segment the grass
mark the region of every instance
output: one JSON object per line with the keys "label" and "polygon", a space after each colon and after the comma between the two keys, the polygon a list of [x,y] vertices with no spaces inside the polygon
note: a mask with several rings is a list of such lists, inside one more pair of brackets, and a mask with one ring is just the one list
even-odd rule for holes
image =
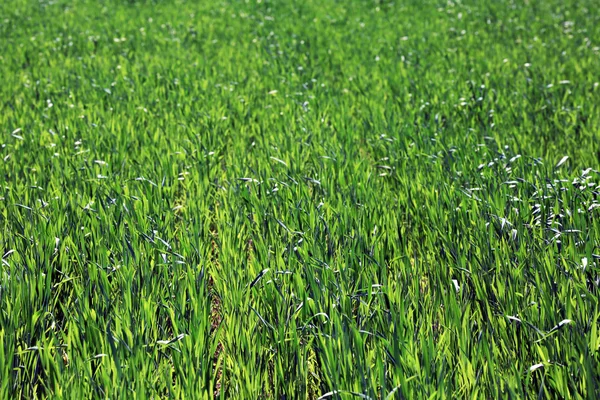
{"label": "grass", "polygon": [[0,177],[0,398],[364,398],[600,398],[600,237],[600,75],[600,17],[594,0],[500,1],[159,1],[11,0],[0,3]]}

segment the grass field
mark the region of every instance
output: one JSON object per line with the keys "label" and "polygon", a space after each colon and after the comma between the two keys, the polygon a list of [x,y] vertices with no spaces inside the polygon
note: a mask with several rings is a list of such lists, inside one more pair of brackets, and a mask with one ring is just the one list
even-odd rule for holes
{"label": "grass field", "polygon": [[0,6],[0,398],[178,398],[285,399],[600,398],[600,14],[596,0],[453,1],[382,0],[228,1],[7,0]]}

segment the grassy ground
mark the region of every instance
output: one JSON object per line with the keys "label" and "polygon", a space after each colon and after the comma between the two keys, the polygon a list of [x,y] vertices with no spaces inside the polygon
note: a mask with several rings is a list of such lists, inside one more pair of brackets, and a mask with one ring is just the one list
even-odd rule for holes
{"label": "grassy ground", "polygon": [[8,0],[0,3],[0,256],[0,398],[272,398],[600,398],[600,199],[600,16],[595,0],[497,1],[160,1]]}

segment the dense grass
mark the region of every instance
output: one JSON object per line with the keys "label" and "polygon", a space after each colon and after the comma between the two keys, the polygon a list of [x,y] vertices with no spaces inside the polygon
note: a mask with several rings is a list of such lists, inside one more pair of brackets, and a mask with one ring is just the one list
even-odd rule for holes
{"label": "dense grass", "polygon": [[600,398],[599,329],[600,235],[600,14],[593,0],[467,1],[124,1],[8,0],[0,3],[0,178],[0,397],[105,398],[352,398]]}

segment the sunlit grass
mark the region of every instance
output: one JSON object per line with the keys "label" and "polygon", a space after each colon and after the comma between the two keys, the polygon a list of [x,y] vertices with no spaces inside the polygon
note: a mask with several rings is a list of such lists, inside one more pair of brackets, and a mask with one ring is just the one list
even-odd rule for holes
{"label": "sunlit grass", "polygon": [[595,1],[237,1],[46,1],[12,0],[0,3],[0,247],[0,398],[342,398],[600,398],[600,339],[598,331],[600,270],[600,19]]}

